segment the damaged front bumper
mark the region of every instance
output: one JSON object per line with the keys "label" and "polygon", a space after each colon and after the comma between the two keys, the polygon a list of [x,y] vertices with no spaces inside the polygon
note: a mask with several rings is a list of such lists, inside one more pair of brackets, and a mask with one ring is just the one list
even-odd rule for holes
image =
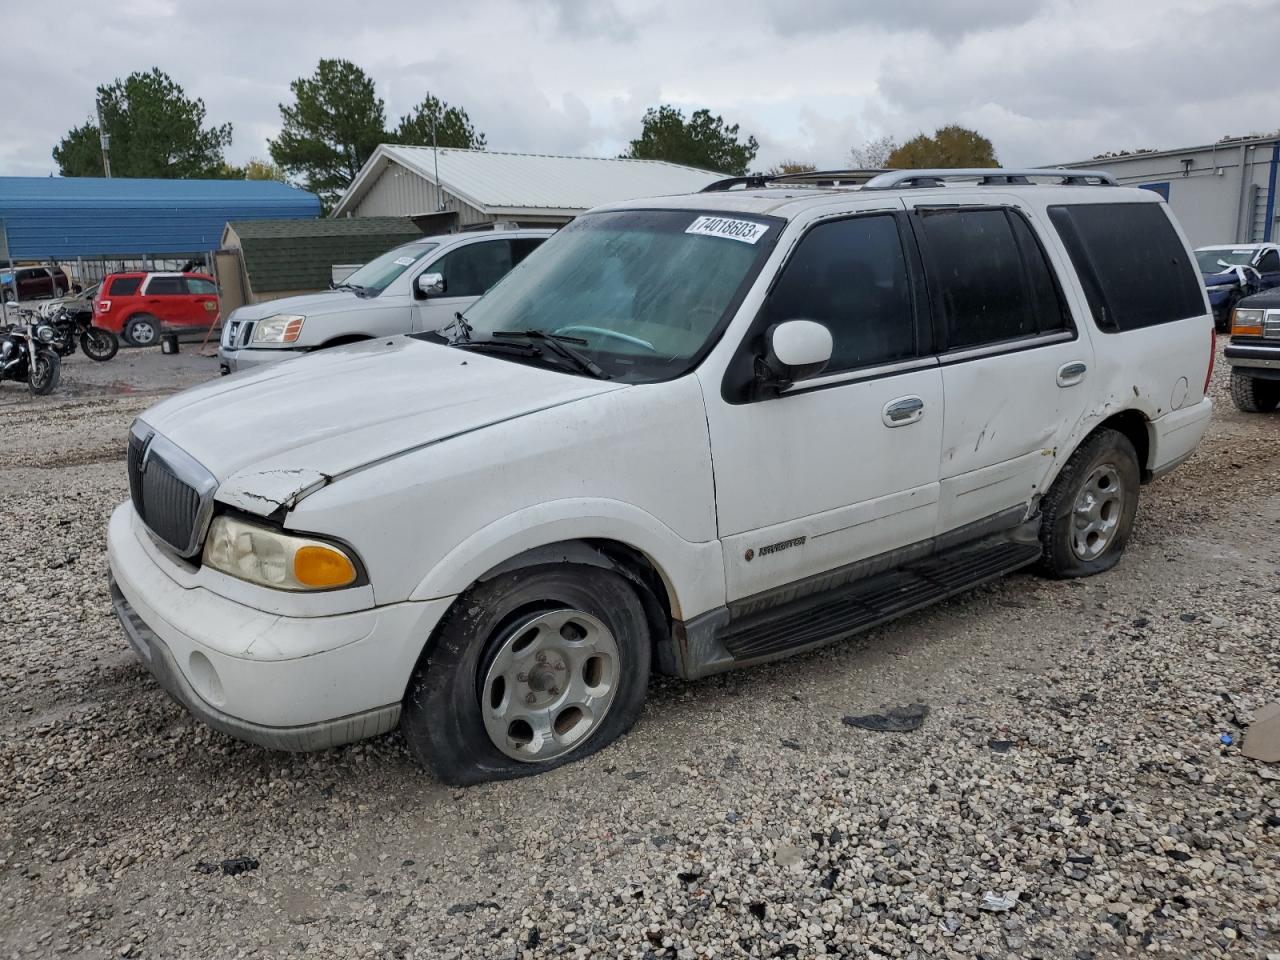
{"label": "damaged front bumper", "polygon": [[312,616],[285,615],[251,607],[201,585],[200,576],[211,572],[168,571],[154,546],[142,542],[147,535],[128,500],[114,511],[107,531],[112,602],[128,640],[160,685],[195,717],[230,736],[274,749],[296,751],[318,750],[387,732],[397,725],[405,690],[424,643],[454,598],[392,604],[348,613]]}

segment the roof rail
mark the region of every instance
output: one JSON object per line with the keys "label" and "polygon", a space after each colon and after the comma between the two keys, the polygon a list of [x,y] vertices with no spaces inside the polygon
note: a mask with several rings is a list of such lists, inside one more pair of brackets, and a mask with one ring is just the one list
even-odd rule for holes
{"label": "roof rail", "polygon": [[840,169],[821,171],[809,171],[785,174],[753,174],[714,181],[699,192],[724,192],[740,186],[746,189],[762,188],[770,184],[796,184],[814,186],[861,186],[887,171],[881,169]]}
{"label": "roof rail", "polygon": [[1033,178],[1049,178],[1058,180],[1063,185],[1095,185],[1118,186],[1117,180],[1110,173],[1094,170],[1070,170],[1058,168],[961,168],[957,169],[896,170],[883,173],[864,184],[863,189],[870,190],[940,186],[948,179],[977,179],[980,185],[1030,184]]}

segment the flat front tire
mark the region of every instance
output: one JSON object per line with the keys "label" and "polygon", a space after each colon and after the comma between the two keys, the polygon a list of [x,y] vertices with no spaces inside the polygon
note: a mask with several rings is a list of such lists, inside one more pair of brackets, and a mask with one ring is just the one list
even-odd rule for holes
{"label": "flat front tire", "polygon": [[1042,515],[1040,537],[1043,547],[1040,570],[1047,575],[1060,578],[1088,576],[1106,571],[1118,562],[1128,541],[1137,512],[1141,475],[1136,451],[1128,438],[1116,430],[1100,429],[1090,436],[1072,455],[1041,503]]}
{"label": "flat front tire", "polygon": [[616,572],[569,564],[520,569],[477,584],[453,604],[415,670],[406,695],[400,726],[413,755],[443,782],[459,785],[528,776],[583,758],[616,740],[632,726],[643,708],[653,648],[644,606],[629,582]]}

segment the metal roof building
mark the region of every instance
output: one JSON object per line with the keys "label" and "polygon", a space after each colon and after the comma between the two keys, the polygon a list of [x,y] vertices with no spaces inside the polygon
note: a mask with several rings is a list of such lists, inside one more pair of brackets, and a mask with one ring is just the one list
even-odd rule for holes
{"label": "metal roof building", "polygon": [[1152,190],[1164,197],[1194,246],[1277,240],[1280,236],[1280,206],[1276,199],[1280,169],[1280,136],[1263,137],[1242,137],[1199,146],[1127,154],[1063,164],[1061,166],[1103,170],[1113,175],[1123,184]]}
{"label": "metal roof building", "polygon": [[0,218],[8,238],[9,254],[15,260],[69,260],[80,258],[168,256],[199,254],[219,247],[224,226],[228,221],[261,218],[315,218],[320,212],[319,200],[311,193],[274,181],[27,177],[0,177]]}
{"label": "metal roof building", "polygon": [[377,148],[335,207],[334,216],[412,216],[428,233],[502,220],[533,226],[558,225],[599,204],[639,198],[695,192],[726,174],[661,161],[541,155],[383,144]]}

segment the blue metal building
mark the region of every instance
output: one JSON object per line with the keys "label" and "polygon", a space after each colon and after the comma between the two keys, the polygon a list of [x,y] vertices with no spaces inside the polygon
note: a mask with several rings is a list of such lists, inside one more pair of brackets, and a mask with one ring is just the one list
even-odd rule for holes
{"label": "blue metal building", "polygon": [[275,181],[28,177],[0,177],[0,213],[12,260],[60,260],[198,255],[218,248],[227,221],[266,218],[314,218],[320,214],[320,202],[314,194]]}

